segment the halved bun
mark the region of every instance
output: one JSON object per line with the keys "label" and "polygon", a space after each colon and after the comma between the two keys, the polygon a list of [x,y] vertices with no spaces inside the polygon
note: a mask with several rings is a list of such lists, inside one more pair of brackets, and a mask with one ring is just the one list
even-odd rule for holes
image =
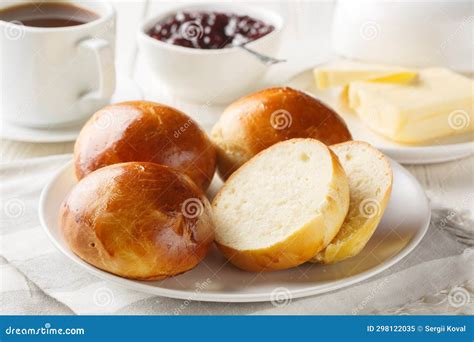
{"label": "halved bun", "polygon": [[210,204],[200,189],[186,176],[171,168],[153,163],[129,162],[104,167],[83,178],[72,190],[64,201],[60,209],[59,221],[65,240],[75,254],[87,262],[103,270],[126,278],[145,280],[159,279],[185,272],[196,266],[205,256],[213,240],[213,227]]}
{"label": "halved bun", "polygon": [[95,170],[108,165],[124,162],[150,162],[170,166],[188,175],[202,190],[206,190],[214,175],[216,164],[216,154],[214,146],[203,130],[189,117],[180,111],[162,104],[145,101],[132,101],[107,106],[95,113],[82,129],[75,145],[74,153],[76,176],[80,179]]}
{"label": "halved bun", "polygon": [[276,144],[256,155],[230,177],[213,201],[213,211],[216,230],[215,237],[217,246],[231,263],[242,269],[250,271],[266,271],[290,268],[306,262],[329,243],[337,233],[347,212],[349,204],[349,191],[347,178],[335,155],[321,142],[311,139],[293,139]]}
{"label": "halved bun", "polygon": [[329,145],[351,140],[351,135],[346,125],[337,113],[318,100],[300,91],[286,87],[284,88],[272,88],[257,92],[244,97],[231,104],[224,112],[212,130],[211,137],[217,148],[218,158],[218,172],[222,179],[226,179],[239,167],[259,152],[279,142],[294,138],[313,138]]}
{"label": "halved bun", "polygon": [[350,203],[349,212],[334,240],[322,251],[313,258],[312,262],[335,263],[356,255],[362,250],[374,232],[382,217],[390,197],[392,184],[392,172],[390,163],[383,154],[365,142],[353,141],[336,145],[329,147],[337,156],[349,179],[350,195]]}

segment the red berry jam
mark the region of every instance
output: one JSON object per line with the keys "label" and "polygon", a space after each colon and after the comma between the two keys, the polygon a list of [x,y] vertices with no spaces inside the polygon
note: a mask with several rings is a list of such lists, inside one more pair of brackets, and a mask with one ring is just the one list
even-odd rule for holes
{"label": "red berry jam", "polygon": [[216,12],[186,12],[184,11],[160,20],[148,33],[153,38],[171,44],[190,48],[203,49],[220,49],[244,44],[262,37],[273,31],[274,27],[254,18],[244,15]]}

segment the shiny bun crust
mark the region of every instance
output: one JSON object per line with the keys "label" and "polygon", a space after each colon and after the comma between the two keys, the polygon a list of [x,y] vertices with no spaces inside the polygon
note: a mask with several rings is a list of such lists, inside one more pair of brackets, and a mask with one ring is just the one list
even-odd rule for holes
{"label": "shiny bun crust", "polygon": [[339,143],[353,139],[344,121],[338,114],[318,100],[302,92],[288,87],[283,88],[272,88],[257,92],[244,97],[231,104],[224,112],[212,130],[211,137],[217,148],[218,158],[218,171],[221,178],[226,179],[238,168],[259,152],[279,142],[294,138],[314,138],[328,145]]}
{"label": "shiny bun crust", "polygon": [[185,272],[196,266],[205,256],[213,241],[214,233],[210,204],[200,189],[186,176],[171,168],[153,163],[129,162],[104,167],[83,178],[72,190],[64,201],[60,209],[59,222],[65,240],[74,253],[87,262],[103,270],[126,278],[144,280],[160,279]]}
{"label": "shiny bun crust", "polygon": [[110,105],[95,113],[82,129],[75,145],[74,152],[76,177],[80,179],[95,170],[116,163],[137,161],[146,162],[152,162],[173,167],[187,174],[201,189],[206,190],[210,183],[215,172],[216,160],[216,155],[214,147],[204,131],[193,120],[183,113],[173,108],[157,103],[142,101],[134,101]]}

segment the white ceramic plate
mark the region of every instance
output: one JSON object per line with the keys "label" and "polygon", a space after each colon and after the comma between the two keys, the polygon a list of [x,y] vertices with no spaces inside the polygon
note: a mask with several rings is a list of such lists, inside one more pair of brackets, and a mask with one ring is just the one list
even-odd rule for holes
{"label": "white ceramic plate", "polygon": [[[84,262],[69,250],[62,237],[58,224],[58,212],[62,201],[76,182],[73,172],[73,165],[70,161],[65,167],[61,169],[44,189],[40,197],[39,215],[42,226],[58,249],[69,258],[86,270],[99,277],[116,283],[130,289],[167,297],[195,300],[222,302],[246,302],[269,301],[274,299],[303,297],[323,293],[351,285],[374,276],[398,262],[416,247],[426,232],[430,221],[430,208],[422,188],[413,176],[396,162],[392,162],[394,177],[393,191],[387,209],[377,230],[367,245],[359,255],[340,263],[332,265],[306,264],[293,269],[268,273],[253,273],[242,271],[228,263],[214,248],[203,262],[194,269],[184,274],[164,280],[151,282],[128,280],[100,270]],[[216,178],[211,188],[213,193],[222,184]]]}
{"label": "white ceramic plate", "polygon": [[[35,128],[22,126],[3,121],[0,128],[0,137],[6,139],[16,141],[36,143],[53,143],[74,141],[77,137],[85,122],[85,121],[73,126],[65,127],[57,127],[53,126],[46,128]],[[110,103],[114,103],[132,100],[141,100],[143,97],[142,92],[137,84],[133,80],[125,79],[119,79],[117,82],[117,88],[111,99]]]}
{"label": "white ceramic plate", "polygon": [[372,131],[363,124],[350,109],[344,107],[340,102],[338,98],[339,94],[338,90],[321,91],[315,87],[312,68],[299,73],[288,81],[287,85],[305,92],[321,100],[337,111],[345,120],[352,134],[354,139],[367,141],[398,162],[408,164],[425,164],[449,161],[465,157],[474,153],[473,133],[470,133],[458,136],[439,139],[435,142],[425,145],[405,145],[396,143],[385,138]]}

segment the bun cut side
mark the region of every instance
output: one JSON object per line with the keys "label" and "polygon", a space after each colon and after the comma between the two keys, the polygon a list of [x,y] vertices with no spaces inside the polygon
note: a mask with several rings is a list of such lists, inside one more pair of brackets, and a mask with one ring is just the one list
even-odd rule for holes
{"label": "bun cut side", "polygon": [[325,247],[337,233],[347,212],[349,204],[349,191],[347,178],[335,155],[324,144],[312,139],[292,139],[275,145],[263,151],[251,159],[229,178],[213,201],[213,210],[216,229],[215,236],[217,246],[229,261],[236,266],[247,271],[266,271],[290,268],[304,263]]}
{"label": "bun cut side", "polygon": [[134,101],[110,105],[95,113],[82,129],[75,145],[74,154],[76,175],[79,180],[97,169],[113,164],[125,162],[150,162],[170,166],[188,175],[202,190],[206,190],[214,175],[216,164],[216,154],[214,146],[205,133],[190,117],[175,109],[165,105],[144,101]]}
{"label": "bun cut side", "polygon": [[349,211],[337,235],[326,248],[315,256],[312,261],[329,264],[338,262],[357,255],[365,246],[375,231],[387,206],[391,192],[393,178],[390,163],[383,154],[365,142],[355,141],[335,145],[330,147],[336,154],[348,177],[350,190],[350,202]]}
{"label": "bun cut side", "polygon": [[93,266],[114,274],[131,279],[149,280],[165,278],[185,272],[196,266],[205,256],[213,240],[213,227],[210,204],[200,189],[186,176],[171,168],[153,163],[129,162],[104,167],[83,178],[72,190],[62,204],[59,217],[60,226],[65,240],[74,253]]}
{"label": "bun cut side", "polygon": [[286,87],[284,88],[271,88],[248,95],[234,102],[225,110],[212,130],[211,137],[217,148],[218,158],[218,171],[221,178],[226,179],[236,170],[248,160],[261,151],[279,142],[295,138],[311,138],[316,139],[328,145],[344,142],[351,139],[351,135],[343,119],[334,111],[318,100],[300,91]]}

